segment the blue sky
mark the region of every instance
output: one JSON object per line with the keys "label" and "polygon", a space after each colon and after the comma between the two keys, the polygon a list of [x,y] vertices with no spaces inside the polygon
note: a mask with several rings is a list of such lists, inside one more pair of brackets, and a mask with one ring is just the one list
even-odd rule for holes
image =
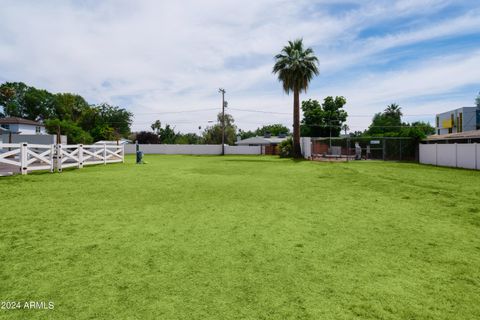
{"label": "blue sky", "polygon": [[[463,106],[471,106],[480,88],[480,1],[440,0],[369,1],[285,0],[229,1],[212,0],[200,1],[109,0],[33,1],[18,1],[2,0],[0,15],[0,81],[20,81],[55,92],[73,92],[81,94],[91,103],[108,102],[122,106],[135,113],[134,130],[146,129],[156,119],[172,124],[179,130],[197,132],[215,118],[216,108],[221,106],[218,87],[226,88],[230,111],[241,129],[253,129],[264,124],[280,122],[291,126],[292,98],[283,93],[281,86],[271,72],[273,57],[290,40],[302,37],[307,46],[313,47],[320,61],[320,76],[315,79],[302,99],[322,99],[329,95],[342,95],[347,98],[348,124],[352,130],[362,130],[369,124],[371,115],[384,109],[387,104],[394,102],[401,104],[408,121],[422,120],[433,121],[435,113]],[[262,112],[249,112],[241,110],[257,110]]]}

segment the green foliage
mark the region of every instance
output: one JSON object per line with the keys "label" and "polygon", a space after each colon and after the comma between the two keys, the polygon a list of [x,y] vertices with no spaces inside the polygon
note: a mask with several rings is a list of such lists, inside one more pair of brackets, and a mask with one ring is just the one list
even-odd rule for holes
{"label": "green foliage", "polygon": [[343,108],[346,103],[346,99],[342,96],[338,96],[334,98],[329,96],[324,99],[322,106],[317,100],[312,100],[302,101],[303,120],[302,121],[301,132],[302,136],[315,137],[327,137],[331,135],[333,137],[337,137],[341,134],[342,127],[347,118],[348,114]]}
{"label": "green foliage", "polygon": [[241,139],[246,139],[252,137],[259,136],[263,136],[267,133],[269,133],[273,136],[277,136],[281,134],[284,134],[289,135],[290,133],[290,129],[282,124],[272,124],[270,125],[265,125],[256,129],[255,131],[244,131],[240,129],[239,128],[238,133]]}
{"label": "green foliage", "polygon": [[318,59],[311,48],[304,48],[303,39],[298,39],[293,41],[289,41],[287,46],[282,49],[281,53],[275,56],[276,61],[272,72],[278,75],[278,80],[282,83],[285,93],[306,91],[310,82],[314,76],[319,74],[318,66]]}
{"label": "green foliage", "polygon": [[60,129],[61,134],[66,135],[69,143],[76,144],[89,144],[93,142],[93,139],[89,133],[85,131],[72,121],[66,120],[53,119],[51,120],[46,120],[45,125],[48,133],[52,134],[56,134],[58,129]]}
{"label": "green foliage", "polygon": [[239,129],[238,132],[238,134],[242,140],[253,137],[257,136],[256,131],[250,131],[252,130],[246,131]]}
{"label": "green foliage", "polygon": [[201,140],[201,137],[194,133],[187,133],[185,134],[177,133],[175,140],[175,144],[199,144]]}
{"label": "green foliage", "polygon": [[383,113],[379,113],[375,114],[372,123],[362,136],[372,136],[379,137],[383,136],[388,137],[411,137],[417,140],[421,140],[427,136],[435,133],[435,128],[428,123],[420,121],[409,123],[403,123],[401,118],[402,116],[401,107],[396,104],[391,104],[385,109]]}
{"label": "green foliage", "polygon": [[[222,144],[222,113],[217,114],[217,124],[212,126],[208,127],[204,130],[202,139],[204,144]],[[236,136],[237,128],[234,124],[234,120],[232,115],[225,114],[225,144],[233,145],[236,140]]]}
{"label": "green foliage", "polygon": [[45,90],[42,90],[27,86],[27,85],[21,82],[13,82],[15,83],[6,82],[0,86],[0,106],[2,107],[4,116],[9,117],[19,117],[32,120],[42,120],[50,118],[54,116],[53,95]]}
{"label": "green foliage", "polygon": [[[125,137],[129,136],[133,114],[122,108],[104,103],[97,105],[89,105],[87,101],[82,97],[76,94],[68,93],[62,93],[52,94],[47,91],[30,87],[23,83],[12,83],[6,82],[0,86],[0,106],[3,108],[2,115],[12,117],[20,117],[33,120],[60,120],[62,133],[80,140],[111,140],[122,136]],[[85,135],[78,132],[77,127],[89,134]],[[76,143],[73,140],[68,142]]]}
{"label": "green foliage", "polygon": [[132,141],[138,141],[139,144],[159,144],[160,140],[158,134],[157,134],[153,132],[142,131],[137,133],[136,132],[135,136],[132,136]]}
{"label": "green foliage", "polygon": [[177,136],[177,135],[172,127],[168,124],[166,124],[165,128],[160,127],[159,131],[159,135],[160,143],[163,144],[175,144],[175,143]]}
{"label": "green foliage", "polygon": [[372,123],[366,131],[366,135],[375,136],[396,136],[401,132],[402,124],[401,115],[402,117],[401,107],[394,103],[388,106],[384,111],[385,112],[375,114],[372,120]]}
{"label": "green foliage", "polygon": [[291,137],[289,137],[289,138],[281,142],[278,147],[279,147],[279,154],[281,158],[289,158],[294,156],[293,151],[293,141]]}
{"label": "green foliage", "polygon": [[480,91],[475,100],[475,104],[477,108],[480,108]]}
{"label": "green foliage", "polygon": [[281,134],[286,134],[286,135],[290,134],[290,129],[285,126],[281,124],[273,124],[269,125],[266,125],[257,129],[255,132],[256,135],[261,136],[266,135],[264,134],[269,133],[273,136],[277,136]]}

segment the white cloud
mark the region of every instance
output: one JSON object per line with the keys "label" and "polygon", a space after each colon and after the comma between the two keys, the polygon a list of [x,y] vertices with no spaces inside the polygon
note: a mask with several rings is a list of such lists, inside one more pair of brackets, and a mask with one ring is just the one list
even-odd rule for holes
{"label": "white cloud", "polygon": [[[390,1],[346,1],[358,4],[345,12],[333,13],[326,8],[339,1],[288,1],[284,0],[240,1],[112,1],[7,1],[2,2],[0,14],[0,81],[22,81],[54,92],[67,91],[80,93],[92,102],[115,101],[137,113],[134,129],[145,128],[157,116],[164,122],[170,122],[182,130],[192,130],[215,117],[215,112],[155,115],[146,113],[188,109],[210,108],[219,105],[218,87],[225,87],[230,105],[234,107],[284,112],[291,112],[291,97],[285,96],[271,71],[273,56],[288,40],[303,36],[307,45],[314,46],[321,60],[322,76],[336,81],[325,87],[313,87],[310,95],[319,98],[327,95],[344,94],[356,109],[354,113],[373,113],[388,100],[405,101],[419,95],[432,95],[454,91],[463,86],[480,82],[473,72],[479,65],[478,50],[464,53],[459,61],[450,55],[439,60],[423,59],[392,73],[371,70],[367,76],[350,75],[344,79],[336,79],[336,74],[367,62],[385,50],[432,39],[472,33],[479,29],[478,8],[465,9],[462,15],[449,20],[431,23],[425,22],[415,28],[364,40],[357,37],[358,33],[367,27],[388,22],[392,17],[427,16],[455,2],[443,0],[413,1],[398,1],[392,6]],[[281,121],[286,124],[292,123],[288,115],[233,112],[242,128],[255,128],[257,124]],[[229,66],[229,61],[237,61],[238,67]],[[241,65],[251,57],[254,63]],[[447,81],[437,81],[441,77],[447,77]],[[367,81],[376,81],[374,86]]]}

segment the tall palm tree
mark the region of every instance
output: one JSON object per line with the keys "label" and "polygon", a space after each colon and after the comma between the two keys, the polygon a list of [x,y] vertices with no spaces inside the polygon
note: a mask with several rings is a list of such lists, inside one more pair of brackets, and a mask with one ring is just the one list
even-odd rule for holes
{"label": "tall palm tree", "polygon": [[385,114],[390,115],[393,117],[400,119],[403,114],[399,105],[395,103],[391,103],[393,104],[388,105],[386,109],[384,110]]}
{"label": "tall palm tree", "polygon": [[273,73],[278,75],[278,80],[282,82],[284,91],[288,94],[292,91],[294,95],[293,122],[293,146],[294,156],[298,158],[301,157],[300,142],[300,92],[307,90],[309,83],[315,75],[319,75],[318,64],[318,60],[311,48],[305,49],[303,45],[303,39],[298,39],[293,41],[289,41],[287,46],[282,49],[281,53],[275,56],[276,61],[273,69]]}

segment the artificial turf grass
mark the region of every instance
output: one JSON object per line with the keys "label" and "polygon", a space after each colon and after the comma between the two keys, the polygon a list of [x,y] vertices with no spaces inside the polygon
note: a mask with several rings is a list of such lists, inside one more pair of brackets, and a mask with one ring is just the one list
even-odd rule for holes
{"label": "artificial turf grass", "polygon": [[55,174],[39,174],[0,178],[1,215],[0,250],[0,300],[43,300],[56,302],[54,311],[0,310],[0,318],[9,319],[372,319],[480,319],[480,238],[480,172],[399,163],[377,162],[323,163],[299,162],[271,157],[146,156],[148,165],[135,165],[131,156],[125,164],[92,167]]}

